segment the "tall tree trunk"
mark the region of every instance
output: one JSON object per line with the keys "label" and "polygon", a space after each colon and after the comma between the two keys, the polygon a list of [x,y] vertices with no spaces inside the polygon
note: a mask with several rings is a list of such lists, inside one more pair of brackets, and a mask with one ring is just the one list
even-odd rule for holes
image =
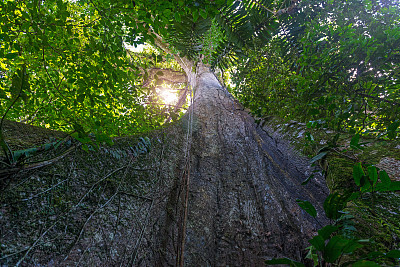
{"label": "tall tree trunk", "polygon": [[[1,192],[0,221],[0,242],[6,245],[0,256],[0,264],[7,265],[78,266],[262,266],[264,259],[285,256],[300,260],[309,239],[317,228],[316,221],[298,207],[296,199],[309,200],[316,206],[319,214],[323,214],[321,204],[328,192],[321,177],[304,186],[300,185],[310,170],[307,159],[296,155],[286,142],[264,132],[223,87],[209,69],[201,64],[196,72],[192,72],[193,63],[187,60],[188,79],[195,89],[194,102],[180,122],[162,132],[154,132],[152,151],[138,157],[133,155],[136,139],[116,140],[116,145],[88,152],[76,150],[53,165],[36,171],[21,171],[10,178],[11,185]],[[9,133],[25,133],[15,128],[23,125],[15,125]],[[319,216],[320,223],[325,224],[324,218]]]}
{"label": "tall tree trunk", "polygon": [[[265,259],[283,256],[301,259],[308,240],[317,228],[316,221],[300,209],[296,202],[297,198],[311,201],[322,215],[322,203],[328,192],[322,181],[316,181],[305,187],[301,184],[309,167],[307,161],[291,152],[287,145],[273,140],[260,128],[255,124],[253,119],[220,84],[213,73],[205,66],[201,65],[197,68],[194,101],[185,117],[192,128],[190,144],[190,157],[181,182],[181,192],[173,195],[177,219],[175,227],[168,226],[161,235],[164,241],[164,251],[169,247],[175,247],[176,255],[170,254],[161,258],[161,266],[166,263],[189,266],[261,266]],[[167,236],[178,236],[175,240],[165,240]],[[325,223],[324,217],[319,216],[320,223]]]}

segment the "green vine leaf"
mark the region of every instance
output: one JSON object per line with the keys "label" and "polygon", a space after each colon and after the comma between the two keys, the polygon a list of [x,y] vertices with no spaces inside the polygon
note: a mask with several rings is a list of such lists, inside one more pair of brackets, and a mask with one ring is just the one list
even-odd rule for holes
{"label": "green vine leaf", "polygon": [[368,174],[369,178],[372,182],[373,187],[377,182],[378,180],[378,175],[377,168],[374,166],[368,166],[367,171],[368,169]]}
{"label": "green vine leaf", "polygon": [[326,151],[322,152],[317,155],[310,160],[310,164],[314,163],[315,162],[324,158],[329,152],[330,151]]}
{"label": "green vine leaf", "polygon": [[357,186],[360,186],[361,184],[361,180],[365,174],[363,170],[362,166],[360,162],[359,162],[353,166],[353,178]]}
{"label": "green vine leaf", "polygon": [[317,212],[314,206],[308,201],[304,200],[296,199],[296,201],[301,208],[313,217],[315,218],[317,216]]}

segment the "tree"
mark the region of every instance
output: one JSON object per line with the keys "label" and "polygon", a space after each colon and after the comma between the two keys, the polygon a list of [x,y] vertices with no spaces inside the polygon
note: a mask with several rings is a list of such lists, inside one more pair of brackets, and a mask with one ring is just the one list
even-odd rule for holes
{"label": "tree", "polygon": [[[314,122],[312,127],[325,127],[338,130],[377,136],[386,134],[392,139],[396,136],[394,128],[398,128],[399,97],[399,81],[398,70],[399,66],[398,47],[399,37],[395,33],[399,28],[398,16],[399,6],[396,2],[387,2],[376,5],[359,1],[340,1],[333,3],[329,1],[319,4],[309,1],[303,1],[303,13],[288,21],[282,28],[282,34],[266,46],[261,46],[251,54],[250,59],[239,64],[235,79],[242,82],[236,90],[236,96],[259,117],[272,115],[272,112],[280,116],[305,122]],[[256,85],[263,83],[262,88]],[[260,54],[266,55],[260,58]]]}
{"label": "tree", "polygon": [[[90,150],[94,136],[99,143],[111,140],[106,136],[130,133],[133,125],[136,132],[144,132],[155,127],[165,120],[164,116],[148,110],[141,104],[145,96],[138,85],[141,80],[138,76],[147,76],[145,59],[125,53],[124,42],[135,45],[150,41],[165,51],[171,53],[184,71],[194,92],[192,105],[182,119],[186,126],[183,155],[169,165],[180,174],[169,182],[168,189],[164,193],[168,200],[160,201],[159,209],[152,209],[153,199],[148,213],[156,234],[152,236],[144,227],[140,236],[146,235],[154,244],[146,246],[140,254],[137,246],[128,262],[134,264],[138,256],[143,265],[236,265],[240,264],[259,265],[267,258],[286,256],[301,260],[306,241],[313,235],[317,226],[314,220],[318,213],[319,223],[325,224],[322,203],[328,191],[318,178],[304,188],[299,187],[309,169],[307,161],[295,156],[284,142],[274,139],[254,123],[252,119],[221,85],[209,67],[228,68],[252,46],[262,46],[270,40],[278,26],[278,18],[296,10],[297,1],[115,1],[91,1],[64,2],[60,1],[4,2],[1,10],[4,21],[1,32],[6,45],[1,46],[4,99],[2,124],[5,116],[28,119],[32,116],[48,121],[53,128],[74,131],[76,139],[85,144],[85,149]],[[9,165],[14,167],[20,163],[3,136],[1,140]],[[309,200],[300,203],[313,203],[317,208],[306,213],[301,210],[295,199]],[[133,149],[135,158],[146,149],[148,142],[144,139]],[[78,241],[87,222],[97,210],[88,217],[67,257]],[[120,190],[120,183],[110,198],[101,208],[108,204]],[[34,242],[17,264],[21,263],[38,241]],[[296,167],[286,156],[297,158]],[[52,104],[51,112],[42,104]],[[153,61],[159,61],[158,55],[154,54]],[[27,108],[28,112],[21,116],[21,111]],[[119,262],[124,265],[125,257]],[[11,32],[5,36],[6,29]]]}

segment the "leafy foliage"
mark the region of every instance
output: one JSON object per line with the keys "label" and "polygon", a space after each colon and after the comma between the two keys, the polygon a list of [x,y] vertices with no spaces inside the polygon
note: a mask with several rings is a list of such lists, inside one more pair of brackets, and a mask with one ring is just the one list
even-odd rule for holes
{"label": "leafy foliage", "polygon": [[211,27],[211,20],[201,17],[196,19],[188,17],[183,17],[179,23],[175,22],[170,29],[169,36],[167,40],[170,44],[173,44],[174,48],[177,49],[182,57],[186,57],[193,61],[195,58],[196,60],[203,48],[203,35],[208,32]]}
{"label": "leafy foliage", "polygon": [[[291,16],[266,47],[259,46],[251,52],[250,58],[239,65],[233,79],[237,86],[234,93],[256,116],[275,115],[286,118],[309,122],[311,127],[325,127],[341,131],[345,130],[355,133],[371,134],[375,136],[384,135],[392,139],[396,137],[398,131],[400,106],[399,66],[400,22],[397,15],[400,9],[398,2],[375,7],[367,1],[329,1],[325,2],[303,1],[300,13]],[[309,14],[312,20],[306,20]]]}
{"label": "leafy foliage", "polygon": [[[140,104],[143,94],[137,86],[140,80],[139,71],[130,69],[131,61],[124,49],[123,38],[129,21],[118,20],[110,21],[109,16],[116,15],[117,11],[100,12],[96,4],[80,4],[62,1],[2,1],[1,6],[2,26],[1,38],[4,45],[0,48],[2,80],[0,86],[2,100],[0,108],[2,114],[12,106],[7,114],[7,118],[66,131],[86,132],[90,130],[96,134],[119,135],[128,132],[142,131],[152,127],[153,120],[148,120],[148,116],[154,116]],[[12,103],[18,94],[21,100]]]}
{"label": "leafy foliage", "polygon": [[[4,119],[14,120],[62,131],[75,132],[74,136],[85,144],[94,141],[89,135],[94,135],[96,142],[102,142],[110,136],[118,136],[146,132],[162,125],[173,112],[169,107],[160,105],[145,105],[151,100],[158,100],[141,87],[146,77],[146,68],[161,66],[160,62],[171,61],[172,57],[161,53],[150,52],[150,57],[127,51],[125,45],[135,46],[154,40],[150,27],[161,34],[173,18],[174,13],[182,8],[185,16],[198,9],[197,5],[187,4],[180,0],[178,6],[171,2],[165,1],[161,4],[157,1],[69,1],[61,0],[39,1],[14,1],[8,0],[0,2],[0,39],[2,44],[0,48],[0,114],[2,115],[1,126]],[[14,162],[13,155],[1,133],[0,142],[9,162]],[[205,10],[210,9],[217,4],[208,5],[203,3]],[[206,17],[203,10],[201,16]]]}
{"label": "leafy foliage", "polygon": [[[218,67],[225,69],[231,66],[241,57],[245,57],[244,49],[253,46],[255,42],[261,44],[265,44],[271,37],[273,32],[278,26],[278,12],[284,10],[293,3],[287,0],[278,1],[262,0],[248,0],[244,1],[234,0],[220,1],[200,1],[194,2],[194,6],[190,4],[183,5],[183,1],[179,1],[177,6],[168,7],[166,13],[174,12],[175,16],[173,20],[163,20],[168,27],[156,27],[159,34],[163,36],[165,41],[172,45],[175,51],[188,58],[197,61],[200,55],[206,56],[206,59],[202,62],[211,63],[212,67]],[[157,16],[155,19],[152,24],[157,21]]]}
{"label": "leafy foliage", "polygon": [[[395,191],[399,190],[398,182],[390,182],[385,171],[380,171],[378,176],[383,177],[382,181],[379,185],[386,183],[385,186],[375,186],[377,182],[377,168],[373,166],[368,166],[368,174],[366,177],[361,164],[355,164],[353,172],[354,178],[359,187],[359,191],[348,196],[344,196],[337,193],[330,194],[324,202],[324,210],[327,217],[333,220],[333,223],[325,226],[318,230],[318,234],[309,240],[308,254],[306,258],[313,260],[314,266],[319,266],[324,263],[330,263],[339,265],[366,266],[380,266],[378,263],[385,260],[394,263],[398,263],[400,250],[392,250],[385,253],[377,251],[371,251],[367,249],[362,251],[358,250],[374,241],[370,240],[361,240],[355,237],[354,233],[356,229],[354,226],[353,217],[346,212],[344,210],[348,202],[352,201],[360,197],[359,192],[373,192],[374,188],[377,191]],[[316,218],[316,208],[308,201],[297,200],[300,207],[312,216]],[[286,258],[265,261],[268,265],[281,264],[287,264],[291,266],[304,266],[297,262]],[[366,188],[366,183],[362,184],[359,182],[361,178],[371,181]],[[353,257],[343,257],[345,254]]]}
{"label": "leafy foliage", "polygon": [[224,36],[221,43],[215,50],[213,56],[212,66],[224,69],[229,68],[241,58],[246,58],[247,53],[245,53],[246,49],[252,48],[255,44],[260,45],[265,45],[271,38],[278,25],[278,16],[277,12],[283,10],[290,5],[293,1],[275,1],[263,0],[259,1],[253,0],[248,1],[233,1],[232,5],[228,5],[222,8],[220,13],[216,16],[216,20],[223,30]]}
{"label": "leafy foliage", "polygon": [[16,120],[60,130],[77,132],[81,135],[91,132],[95,134],[106,134],[112,136],[148,131],[162,124],[165,119],[164,111],[159,108],[148,108],[143,104],[146,95],[140,87],[143,71],[149,65],[147,61],[126,53],[125,44],[136,46],[154,40],[156,32],[173,46],[174,51],[193,60],[198,60],[201,54],[209,56],[205,62],[222,62],[226,58],[235,59],[241,52],[241,48],[249,45],[255,37],[262,38],[273,23],[276,27],[276,16],[272,15],[273,11],[288,5],[290,1],[279,3],[275,1],[182,1],[98,1],[94,0],[70,1],[61,0],[39,1],[16,1],[8,0],[1,3],[0,10],[2,19],[0,37],[3,44],[0,49],[0,73],[2,77],[0,85],[0,112],[8,119]]}

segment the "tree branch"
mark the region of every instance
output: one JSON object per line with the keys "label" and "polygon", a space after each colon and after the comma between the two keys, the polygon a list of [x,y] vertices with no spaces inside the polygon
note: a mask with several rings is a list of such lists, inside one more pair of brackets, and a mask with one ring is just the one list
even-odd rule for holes
{"label": "tree branch", "polygon": [[393,105],[398,106],[400,106],[400,103],[384,99],[377,96],[373,96],[363,93],[361,93],[357,92],[357,94],[364,97],[373,99],[383,102]]}
{"label": "tree branch", "polygon": [[[147,79],[143,83],[142,87],[147,87],[154,78],[155,75],[157,75],[159,80],[162,80],[172,84],[179,83],[186,83],[187,81],[187,77],[184,72],[177,71],[170,69],[152,68],[147,71],[149,75]],[[156,74],[160,72],[162,72],[163,76],[159,75]]]}

